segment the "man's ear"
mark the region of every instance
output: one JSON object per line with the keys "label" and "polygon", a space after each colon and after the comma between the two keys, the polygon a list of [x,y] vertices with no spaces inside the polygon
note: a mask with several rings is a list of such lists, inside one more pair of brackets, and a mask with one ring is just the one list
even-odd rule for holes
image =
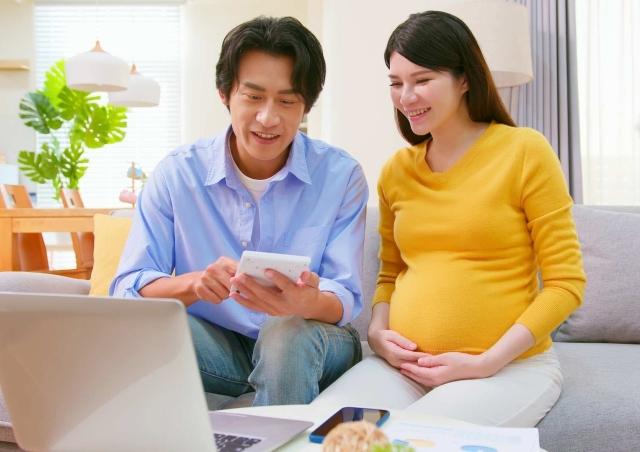
{"label": "man's ear", "polygon": [[222,103],[228,107],[229,105],[229,99],[221,89],[218,89],[218,93]]}

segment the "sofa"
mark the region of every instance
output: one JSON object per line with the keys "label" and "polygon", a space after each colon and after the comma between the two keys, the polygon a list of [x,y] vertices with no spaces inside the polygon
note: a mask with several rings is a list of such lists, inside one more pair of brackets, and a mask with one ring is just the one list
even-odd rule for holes
{"label": "sofa", "polygon": [[[574,208],[574,216],[583,253],[588,282],[582,307],[554,331],[553,336],[565,378],[563,393],[554,407],[539,424],[541,446],[549,452],[616,451],[640,451],[640,207],[585,206],[577,204]],[[0,291],[7,291],[85,294],[89,292],[89,282],[51,275],[11,272],[0,273]],[[366,300],[370,300],[373,294],[378,264],[377,208],[368,208],[363,286]],[[210,410],[250,405],[253,394],[246,394],[238,398],[207,394],[207,400]],[[18,450],[11,442],[13,438],[7,414],[0,396],[0,450]],[[366,306],[354,324],[364,340],[370,316],[370,306]],[[363,340],[363,351],[365,355],[372,352]]]}

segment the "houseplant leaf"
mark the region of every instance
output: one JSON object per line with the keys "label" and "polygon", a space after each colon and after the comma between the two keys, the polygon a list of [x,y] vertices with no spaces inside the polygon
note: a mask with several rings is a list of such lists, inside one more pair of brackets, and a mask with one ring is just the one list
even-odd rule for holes
{"label": "houseplant leaf", "polygon": [[38,183],[44,183],[47,181],[51,181],[56,191],[55,199],[58,199],[58,194],[61,187],[62,189],[62,183],[59,170],[60,166],[59,149],[59,143],[55,139],[52,145],[44,143],[39,153],[23,150],[19,152],[18,159],[21,171],[32,180]]}
{"label": "houseplant leaf", "polygon": [[66,87],[66,80],[64,64],[64,60],[59,60],[51,66],[45,74],[45,81],[44,81],[42,93],[49,99],[53,106],[57,108],[59,104],[58,94]]}
{"label": "houseplant leaf", "polygon": [[61,117],[65,120],[70,121],[86,108],[90,104],[97,104],[98,96],[94,94],[71,89],[66,86],[64,86],[58,94],[59,106]]}
{"label": "houseplant leaf", "polygon": [[95,104],[89,103],[77,114],[71,133],[72,142],[80,141],[90,148],[98,148],[108,144],[116,143],[123,140],[125,136],[125,129],[127,125],[126,118],[126,107],[102,106]]}
{"label": "houseplant leaf", "polygon": [[88,167],[89,160],[84,157],[84,150],[80,143],[74,143],[63,151],[60,157],[60,171],[67,180],[68,184],[65,185],[69,188],[74,189],[78,188],[79,181],[84,175]]}
{"label": "houseplant leaf", "polygon": [[56,130],[60,128],[63,122],[60,117],[60,113],[53,105],[47,96],[41,92],[37,91],[28,93],[21,99],[19,106],[20,113],[19,115],[26,125],[34,129],[38,132],[44,134],[49,134],[52,130]]}
{"label": "houseplant leaf", "polygon": [[18,155],[18,160],[20,171],[22,171],[28,178],[37,183],[45,183],[47,179],[44,178],[40,171],[40,165],[37,161],[39,155],[32,151],[21,150]]}

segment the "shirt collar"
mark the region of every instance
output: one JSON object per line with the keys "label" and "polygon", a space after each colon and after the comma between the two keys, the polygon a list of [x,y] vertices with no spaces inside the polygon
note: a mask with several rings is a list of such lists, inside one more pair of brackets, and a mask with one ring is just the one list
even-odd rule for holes
{"label": "shirt collar", "polygon": [[288,168],[288,171],[301,181],[307,184],[311,185],[311,180],[308,167],[307,154],[307,142],[301,132],[297,132],[293,141],[291,150],[285,168]]}
{"label": "shirt collar", "polygon": [[228,146],[228,142],[231,131],[231,126],[228,126],[225,132],[217,137],[212,143],[210,147],[210,153],[209,166],[205,183],[205,186],[216,184],[230,175],[233,174],[233,168],[228,160],[231,156],[227,158]]}
{"label": "shirt collar", "polygon": [[[229,141],[232,131],[231,125],[228,125],[226,132],[213,141],[211,148],[210,166],[208,170],[205,185],[215,185],[225,178],[229,186],[235,186],[240,183],[234,170],[232,157],[229,146]],[[273,180],[275,181],[284,179],[289,172],[305,184],[311,184],[311,179],[309,174],[306,147],[306,142],[300,132],[295,135],[290,152],[284,167],[275,175]]]}

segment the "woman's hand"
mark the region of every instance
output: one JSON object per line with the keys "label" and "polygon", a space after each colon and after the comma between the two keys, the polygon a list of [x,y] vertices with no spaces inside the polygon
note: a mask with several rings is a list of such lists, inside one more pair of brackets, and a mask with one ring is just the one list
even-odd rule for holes
{"label": "woman's hand", "polygon": [[386,360],[392,367],[399,368],[404,363],[416,363],[419,358],[427,355],[424,353],[416,351],[417,345],[393,330],[389,329],[389,303],[382,302],[376,304],[373,309],[368,331],[368,342],[372,350],[378,355]]}
{"label": "woman's hand", "polygon": [[417,345],[393,330],[385,329],[370,329],[368,335],[368,342],[374,352],[386,360],[392,367],[401,368],[402,364],[409,363],[417,364],[418,359],[429,355],[416,351]]}
{"label": "woman's hand", "polygon": [[484,354],[475,355],[457,352],[449,352],[436,355],[429,355],[422,357],[415,363],[403,363],[400,367],[401,373],[411,379],[427,387],[435,387],[453,381],[467,379],[487,378],[495,373],[501,368],[491,364]]}
{"label": "woman's hand", "polygon": [[525,326],[516,323],[490,348],[483,353],[478,355],[456,352],[449,352],[436,355],[430,355],[420,358],[417,363],[405,363],[400,368],[401,372],[408,377],[421,384],[428,387],[434,387],[456,380],[484,378],[492,376],[535,344],[535,339],[533,335]]}

